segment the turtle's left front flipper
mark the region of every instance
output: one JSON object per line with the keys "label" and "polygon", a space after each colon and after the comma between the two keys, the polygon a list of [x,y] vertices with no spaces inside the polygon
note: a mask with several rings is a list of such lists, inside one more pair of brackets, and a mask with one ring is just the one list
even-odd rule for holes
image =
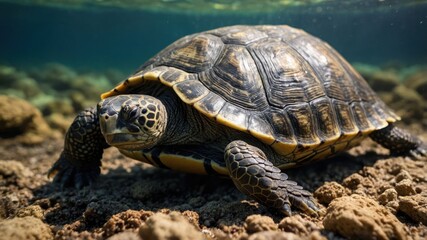
{"label": "turtle's left front flipper", "polygon": [[405,130],[394,125],[391,124],[386,127],[382,129],[373,132],[369,135],[373,140],[380,144],[384,147],[390,150],[391,153],[395,155],[410,155],[418,159],[422,158],[427,156],[427,144],[417,137],[412,135]]}
{"label": "turtle's left front flipper", "polygon": [[296,207],[307,213],[315,215],[318,209],[312,199],[312,194],[300,187],[296,182],[288,180],[288,176],[270,162],[261,150],[243,141],[233,141],[225,148],[225,161],[231,178],[238,189],[242,192],[268,207],[276,209],[287,215],[291,215],[291,206]]}
{"label": "turtle's left front flipper", "polygon": [[65,138],[64,149],[59,158],[50,169],[48,173],[48,178],[55,176],[53,182],[58,183],[61,187],[72,186],[79,188],[90,184],[99,176],[103,149],[108,147],[108,146],[100,130],[99,121],[97,111],[95,108],[90,108],[83,111],[76,117],[68,130]]}

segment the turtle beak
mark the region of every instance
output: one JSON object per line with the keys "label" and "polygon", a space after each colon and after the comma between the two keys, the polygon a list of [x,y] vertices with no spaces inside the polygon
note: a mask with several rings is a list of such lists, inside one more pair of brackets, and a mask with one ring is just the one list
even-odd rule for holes
{"label": "turtle beak", "polygon": [[117,131],[116,124],[118,116],[116,115],[111,116],[105,115],[100,115],[99,118],[99,122],[101,130],[101,133],[105,136],[112,134]]}
{"label": "turtle beak", "polygon": [[118,115],[115,115],[111,116],[107,116],[109,117],[101,116],[100,117],[100,125],[101,131],[104,136],[105,139],[109,145],[115,146],[119,145],[132,143],[136,141],[140,141],[139,137],[140,133],[133,133],[129,132],[127,127],[126,126],[122,124],[118,124]]}
{"label": "turtle beak", "polygon": [[106,140],[109,145],[115,146],[124,145],[134,142],[138,140],[136,136],[131,134],[123,133],[117,133],[113,134],[106,134],[105,137]]}

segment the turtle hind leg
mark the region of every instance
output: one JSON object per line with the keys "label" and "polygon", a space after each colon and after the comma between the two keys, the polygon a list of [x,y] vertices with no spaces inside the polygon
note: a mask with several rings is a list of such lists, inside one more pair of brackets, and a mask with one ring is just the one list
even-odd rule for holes
{"label": "turtle hind leg", "polygon": [[268,161],[265,154],[259,149],[242,141],[233,141],[225,148],[225,158],[226,166],[233,181],[237,188],[242,192],[268,207],[277,209],[286,215],[291,215],[291,206],[297,207],[307,213],[315,215],[318,209],[312,200],[309,192],[304,190],[295,182],[288,180],[288,176]]}
{"label": "turtle hind leg", "polygon": [[388,126],[382,129],[375,131],[370,134],[371,139],[383,146],[383,147],[388,148],[393,155],[406,155],[408,154],[416,158],[420,158],[427,155],[427,145],[418,138],[412,135],[405,130],[398,127],[390,123]]}

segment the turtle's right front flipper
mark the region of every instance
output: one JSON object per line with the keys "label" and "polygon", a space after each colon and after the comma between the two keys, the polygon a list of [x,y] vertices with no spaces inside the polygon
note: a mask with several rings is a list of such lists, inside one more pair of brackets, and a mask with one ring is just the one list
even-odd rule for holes
{"label": "turtle's right front flipper", "polygon": [[99,176],[103,149],[108,147],[108,146],[100,130],[97,110],[94,108],[90,108],[83,111],[76,117],[68,130],[65,138],[64,149],[60,157],[51,168],[48,173],[48,178],[55,176],[53,182],[60,184],[61,187],[72,186],[79,188],[90,184]]}
{"label": "turtle's right front flipper", "polygon": [[278,210],[286,215],[291,215],[291,206],[295,207],[309,214],[316,215],[318,210],[317,206],[313,201],[311,193],[305,190],[295,182],[288,180],[288,176],[270,162],[264,153],[259,149],[242,141],[237,140],[230,143],[225,150],[225,160],[230,176],[238,189],[242,192],[268,207]]}

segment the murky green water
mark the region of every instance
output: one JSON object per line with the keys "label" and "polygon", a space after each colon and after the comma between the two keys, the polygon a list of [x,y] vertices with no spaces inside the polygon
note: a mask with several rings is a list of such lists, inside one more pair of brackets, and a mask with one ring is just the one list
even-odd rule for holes
{"label": "murky green water", "polygon": [[[182,36],[214,28],[238,24],[254,25],[259,24],[285,24],[302,29],[326,41],[335,48],[362,73],[375,90],[384,91],[397,82],[422,82],[427,68],[427,1],[363,1],[359,0],[351,1],[307,0],[303,1],[277,0],[262,1],[254,0],[227,1],[219,0],[165,0],[161,1],[133,0],[118,1],[108,0],[99,1],[79,0],[10,0],[4,1],[0,0],[0,94],[16,96],[27,100],[40,109],[45,116],[50,116],[54,113],[72,117],[79,111],[99,101],[99,94],[110,89],[125,78],[152,56]],[[423,85],[416,91],[415,98],[422,99]]]}
{"label": "murky green water", "polygon": [[210,0],[176,1],[172,0],[156,1],[131,0],[123,1],[88,1],[84,0],[76,1],[38,1],[23,0],[19,1],[0,1],[0,63],[16,66],[30,66],[41,65],[47,62],[57,62],[77,69],[99,69],[116,68],[127,72],[132,71],[147,59],[172,42],[183,35],[223,26],[237,24],[285,24],[304,29],[330,43],[351,62],[360,62],[376,65],[393,64],[410,65],[427,63],[427,1],[325,1],[317,0],[295,1],[286,0],[278,1],[232,1]]}

